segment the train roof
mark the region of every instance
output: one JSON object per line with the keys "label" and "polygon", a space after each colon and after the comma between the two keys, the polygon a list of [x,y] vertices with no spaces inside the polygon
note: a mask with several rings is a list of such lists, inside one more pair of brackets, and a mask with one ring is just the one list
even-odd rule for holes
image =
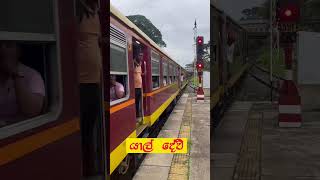
{"label": "train roof", "polygon": [[180,65],[176,62],[165,52],[150,38],[133,23],[124,15],[112,5],[110,3],[110,12],[119,19],[130,28],[132,28],[135,32],[141,36],[147,41],[156,49],[166,56],[168,58],[173,61],[178,65],[182,67],[181,65]]}

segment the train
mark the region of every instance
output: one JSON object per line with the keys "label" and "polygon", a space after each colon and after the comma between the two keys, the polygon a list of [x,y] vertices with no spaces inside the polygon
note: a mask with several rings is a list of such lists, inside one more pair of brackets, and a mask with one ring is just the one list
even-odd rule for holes
{"label": "train", "polygon": [[[16,121],[10,121],[0,116],[0,175],[1,179],[20,180],[18,179],[47,180],[52,180],[83,179],[82,152],[81,136],[83,135],[80,129],[80,100],[77,68],[77,52],[75,51],[78,41],[78,19],[76,15],[75,1],[53,0],[43,1],[33,0],[29,1],[8,0],[0,2],[1,20],[0,31],[0,41],[13,41],[19,43],[21,54],[20,62],[38,72],[41,76],[44,82],[45,89],[44,106],[41,114],[34,117]],[[100,15],[106,19],[106,23],[102,21],[102,27],[108,27],[107,21],[108,11],[106,2],[101,1]],[[105,118],[104,116],[99,118],[100,125],[99,134],[105,134],[109,131],[101,124]],[[104,55],[103,60],[104,67],[108,62],[109,58]],[[102,49],[106,52],[108,51],[108,44],[105,44]],[[108,29],[104,29],[101,34],[106,35]],[[102,104],[104,99],[100,99],[96,104]],[[99,144],[99,148],[103,149],[104,144]],[[105,159],[102,158],[103,163],[107,164]],[[101,168],[103,172],[104,165],[102,164]]]}
{"label": "train", "polygon": [[232,101],[234,96],[238,92],[241,82],[249,67],[248,60],[248,34],[246,30],[228,15],[213,4],[210,4],[211,20],[210,24],[211,47],[210,45],[211,53],[210,67],[211,71],[210,85],[211,97],[211,114],[212,128],[216,128],[218,126],[223,114]]}
{"label": "train", "polygon": [[[76,48],[79,39],[78,34],[78,21],[76,5],[79,1],[52,0],[46,1],[33,0],[23,2],[16,0],[6,0],[0,5],[2,22],[0,26],[0,43],[10,41],[18,43],[21,51],[20,62],[36,71],[42,77],[45,88],[44,106],[42,112],[35,117],[12,121],[0,116],[0,171],[1,179],[17,180],[22,179],[45,180],[83,179],[85,167],[82,154],[83,148],[80,137],[85,136],[80,127],[80,98],[77,67],[78,65]],[[99,162],[96,162],[96,179],[104,179],[111,174],[126,174],[128,164],[133,165],[131,156],[126,153],[124,146],[125,138],[134,137],[147,137],[158,129],[161,118],[175,103],[188,82],[187,78],[182,78],[186,71],[123,15],[105,1],[99,1],[101,30],[102,39],[110,39],[110,44],[106,41],[101,41],[102,65],[104,70],[102,75],[103,81],[100,87],[101,97],[95,103],[99,105],[101,113],[94,128],[95,142],[91,145],[98,150]],[[136,124],[135,107],[135,96],[133,84],[133,62],[132,57],[133,45],[139,42],[144,54],[143,69],[143,115],[141,124]],[[124,98],[113,101],[109,99],[109,74],[116,76],[117,80],[124,85],[126,94]]]}
{"label": "train", "polygon": [[[110,102],[110,171],[111,177],[119,177],[132,176],[132,170],[136,167],[138,154],[126,154],[125,142],[127,138],[152,137],[152,132],[157,131],[159,128],[162,115],[166,113],[167,109],[174,105],[188,83],[187,75],[187,71],[177,63],[152,40],[133,23],[119,11],[111,5],[110,10],[110,75],[116,76],[116,81],[124,85],[126,94],[121,98]],[[142,123],[137,123],[136,111],[138,110],[135,105],[134,68],[134,51],[141,51],[143,54],[143,59],[141,63],[142,69],[142,87],[143,95],[141,100],[142,104],[141,112],[142,116]]]}

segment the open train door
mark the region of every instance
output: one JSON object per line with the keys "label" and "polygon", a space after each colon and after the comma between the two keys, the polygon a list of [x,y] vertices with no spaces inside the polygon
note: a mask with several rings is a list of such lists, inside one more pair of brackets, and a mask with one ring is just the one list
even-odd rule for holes
{"label": "open train door", "polygon": [[[141,42],[134,38],[133,39],[133,64],[136,64],[137,59],[139,59],[141,68],[141,74],[142,84],[137,86],[139,86],[142,88],[135,88],[136,104],[136,122],[137,136],[139,136],[142,131],[148,126],[144,124],[144,116],[146,108],[146,97],[145,99],[144,94],[146,91],[146,85],[147,77],[146,79],[147,67],[147,60],[149,56],[148,51],[148,50],[145,45]],[[134,65],[134,72],[135,70],[134,76],[136,76],[136,71],[140,71],[139,68],[137,69],[136,65]],[[139,78],[134,77],[135,82],[136,78],[138,82]],[[135,87],[136,85],[136,81],[135,83]]]}
{"label": "open train door", "polygon": [[109,52],[110,54],[109,41],[110,34],[109,32],[110,20],[109,16],[110,6],[109,2],[105,0],[99,0],[100,6],[99,16],[100,16],[101,31],[101,35],[102,39],[101,43],[102,67],[103,68],[102,75],[102,86],[101,84],[102,90],[101,108],[102,114],[102,120],[100,123],[100,134],[102,135],[100,140],[101,152],[100,150],[102,162],[99,163],[103,170],[102,170],[105,177],[104,179],[109,179],[110,159],[110,151],[109,147],[110,131],[109,126],[110,122],[109,105],[110,105],[108,100],[105,104],[105,99],[110,100],[109,87],[109,82],[110,76],[109,72],[110,68],[110,57]]}

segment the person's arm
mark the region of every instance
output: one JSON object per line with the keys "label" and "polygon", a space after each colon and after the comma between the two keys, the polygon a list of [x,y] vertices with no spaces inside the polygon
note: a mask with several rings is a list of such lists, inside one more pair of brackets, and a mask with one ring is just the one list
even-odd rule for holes
{"label": "person's arm", "polygon": [[[143,70],[141,69],[145,67],[141,64],[140,63],[141,71],[141,76],[144,76],[146,72],[143,71]],[[147,69],[143,69],[145,70]]]}
{"label": "person's arm", "polygon": [[31,75],[31,79],[26,79],[29,78],[23,75],[19,75],[14,77],[14,82],[16,94],[17,102],[19,109],[22,114],[28,118],[30,118],[36,116],[40,114],[42,110],[44,102],[44,84],[42,79],[40,75],[35,73]]}

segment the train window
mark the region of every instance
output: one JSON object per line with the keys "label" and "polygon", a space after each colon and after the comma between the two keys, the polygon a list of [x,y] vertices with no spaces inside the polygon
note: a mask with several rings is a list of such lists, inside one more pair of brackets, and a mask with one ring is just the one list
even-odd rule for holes
{"label": "train window", "polygon": [[168,65],[168,84],[171,84],[172,83],[171,78],[171,66],[169,62]]}
{"label": "train window", "polygon": [[169,84],[172,84],[173,82],[173,66],[170,62],[169,67]]}
{"label": "train window", "polygon": [[168,83],[168,63],[164,61],[163,62],[163,67],[162,65],[163,71],[163,84],[165,87]]}
{"label": "train window", "polygon": [[[55,33],[54,4],[57,1],[50,0],[46,1],[36,0],[25,1],[13,0],[5,0],[1,2],[0,11],[0,56],[5,57],[7,63],[19,62],[15,68],[19,70],[16,79],[1,73],[2,79],[6,79],[4,83],[0,83],[0,139],[40,126],[56,119],[60,112],[61,106],[61,91],[60,70],[59,57],[57,51],[56,37],[59,35]],[[23,97],[19,92],[19,91],[25,93]]]}
{"label": "train window", "polygon": [[160,87],[160,58],[159,54],[156,53],[152,51],[151,61],[152,63],[152,88],[155,89]]}
{"label": "train window", "polygon": [[175,70],[175,81],[178,82],[178,70],[176,65]]}
{"label": "train window", "polygon": [[26,1],[16,0],[1,0],[0,13],[0,31],[9,32],[37,33],[50,34],[54,33],[54,25],[53,0],[45,0],[47,1],[39,0],[30,0]]}
{"label": "train window", "polygon": [[176,69],[176,81],[178,82],[180,77],[179,68],[178,66]]}
{"label": "train window", "polygon": [[173,82],[176,82],[176,69],[174,64],[173,67]]}
{"label": "train window", "polygon": [[111,105],[113,105],[128,99],[129,97],[129,85],[128,72],[127,49],[126,38],[124,34],[115,28],[111,26],[110,27],[110,85],[111,83],[110,90],[110,101]]}

